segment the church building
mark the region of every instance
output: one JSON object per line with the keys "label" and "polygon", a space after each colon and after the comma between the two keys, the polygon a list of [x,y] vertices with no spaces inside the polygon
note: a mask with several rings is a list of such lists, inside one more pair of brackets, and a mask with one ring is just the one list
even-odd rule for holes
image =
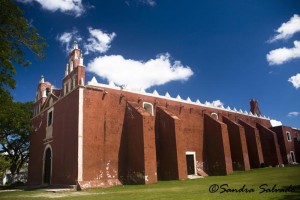
{"label": "church building", "polygon": [[279,166],[300,162],[300,129],[283,126],[273,127],[270,119],[262,115],[256,100],[250,100],[250,111],[245,111],[222,107],[216,107],[208,103],[202,103],[198,100],[194,102],[189,98],[185,100],[178,95],[175,99],[168,94],[160,95],[156,90],[152,93],[131,91],[122,86],[117,86],[113,84],[101,84],[94,78],[90,81],[85,81],[85,70],[82,53],[75,42],[73,49],[69,56],[61,89],[56,88],[42,76],[38,85],[33,110],[34,115],[32,119],[33,131],[30,136],[30,149],[28,185],[76,185],[80,189],[99,187],[105,187],[123,184],[152,184],[160,180],[183,180],[202,176],[227,175],[237,170],[248,170],[265,166]]}

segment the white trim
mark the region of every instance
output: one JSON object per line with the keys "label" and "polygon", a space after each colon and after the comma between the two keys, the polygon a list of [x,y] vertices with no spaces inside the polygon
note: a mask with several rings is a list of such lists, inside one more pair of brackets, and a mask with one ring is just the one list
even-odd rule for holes
{"label": "white trim", "polygon": [[83,88],[80,87],[79,90],[79,105],[78,122],[78,178],[77,176],[78,181],[82,181],[83,179]]}
{"label": "white trim", "polygon": [[42,176],[42,184],[44,184],[44,180],[45,164],[45,158],[46,150],[49,148],[51,152],[51,160],[50,175],[50,185],[52,181],[52,176],[53,160],[53,152],[52,148],[50,144],[47,144],[44,149],[43,157],[43,161]]}
{"label": "white trim", "polygon": [[193,175],[197,175],[196,161],[196,153],[193,151],[186,151],[186,155],[193,155],[194,159],[194,170],[195,174]]}

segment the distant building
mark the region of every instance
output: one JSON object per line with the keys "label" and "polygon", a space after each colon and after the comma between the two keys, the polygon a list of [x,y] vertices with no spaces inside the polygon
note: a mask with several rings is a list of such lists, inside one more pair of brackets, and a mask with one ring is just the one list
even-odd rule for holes
{"label": "distant building", "polygon": [[2,178],[1,185],[5,185],[14,183],[19,182],[26,183],[27,181],[28,173],[27,169],[21,169],[19,173],[14,175],[14,177],[11,173],[10,170],[6,170],[6,172],[5,172],[3,177]]}
{"label": "distant building", "polygon": [[247,170],[264,166],[277,166],[283,164],[299,162],[299,129],[293,129],[284,126],[278,127],[272,127],[269,118],[262,116],[256,100],[250,100],[251,112],[222,107],[215,107],[207,103],[193,102],[189,99],[173,98],[168,94],[161,96],[156,91],[152,93],[128,91],[123,87],[118,87],[113,84],[107,85],[98,83],[95,77],[85,85],[85,69],[81,52],[75,43],[66,66],[65,75],[62,81],[62,89],[56,89],[42,77],[38,86],[34,107],[34,116],[32,120],[34,131],[30,137],[29,184],[33,185],[46,184],[76,184],[81,188],[104,187],[121,184],[148,184],[155,183],[159,180],[184,180],[190,176],[219,175],[226,175],[231,173],[235,170]]}

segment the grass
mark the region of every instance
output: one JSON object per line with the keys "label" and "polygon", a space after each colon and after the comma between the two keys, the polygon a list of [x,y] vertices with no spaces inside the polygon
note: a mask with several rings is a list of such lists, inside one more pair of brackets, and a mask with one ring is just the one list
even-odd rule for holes
{"label": "grass", "polygon": [[[110,200],[127,199],[131,200],[138,199],[156,199],[178,199],[182,200],[195,199],[211,199],[215,200],[220,199],[224,200],[229,199],[248,199],[246,200],[257,199],[300,199],[300,165],[295,166],[290,166],[282,168],[267,168],[255,169],[245,172],[236,172],[228,176],[213,176],[200,179],[181,181],[159,181],[158,184],[146,185],[124,186],[118,186],[102,189],[94,189],[78,192],[48,192],[44,190],[24,191],[0,191],[0,200],[6,200],[32,199],[34,200],[54,198],[59,199],[70,199],[97,200],[101,199]],[[228,184],[228,187],[222,186],[227,190],[221,189],[214,193],[209,193],[209,189],[212,184],[217,184],[219,187],[223,184]],[[291,184],[293,187],[293,192],[271,192],[272,188],[275,184],[275,189],[287,189]],[[270,192],[259,193],[263,190],[258,187],[262,187],[269,190]],[[237,192],[228,192],[229,187],[232,190],[236,190]],[[243,190],[243,192],[238,192],[239,190]],[[251,191],[253,192],[246,192],[246,190]],[[263,184],[268,184],[266,185],[260,186]]]}

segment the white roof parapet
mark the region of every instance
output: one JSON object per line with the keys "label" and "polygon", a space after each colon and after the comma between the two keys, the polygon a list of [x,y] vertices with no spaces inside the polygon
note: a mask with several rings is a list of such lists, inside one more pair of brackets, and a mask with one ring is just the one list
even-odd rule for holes
{"label": "white roof parapet", "polygon": [[158,92],[155,90],[154,90],[152,94],[156,96],[160,96]]}
{"label": "white roof parapet", "polygon": [[167,92],[166,91],[165,97],[167,98],[171,98],[170,94]]}
{"label": "white roof parapet", "polygon": [[211,104],[207,101],[205,101],[205,105],[207,106],[211,106]]}
{"label": "white roof parapet", "polygon": [[95,77],[94,75],[92,79],[91,80],[91,81],[88,82],[88,84],[98,84],[98,82],[96,78]]}
{"label": "white roof parapet", "polygon": [[178,100],[182,100],[182,99],[179,94],[178,94],[176,98]]}
{"label": "white roof parapet", "polygon": [[109,84],[109,86],[114,87],[116,87],[115,83],[112,81],[110,81]]}
{"label": "white roof parapet", "polygon": [[162,96],[155,90],[151,93],[147,92],[143,89],[139,90],[141,91],[136,91],[128,89],[125,90],[125,85],[120,86],[116,86],[114,82],[109,82],[109,84],[106,84],[98,83],[97,79],[94,76],[88,83],[88,85],[91,85],[103,87],[109,87],[109,88],[122,90],[129,91],[136,93],[144,94],[145,95],[154,96],[162,98],[169,99],[181,102],[189,103],[190,104],[199,105],[212,108],[227,110],[227,111],[232,112],[238,113],[254,117],[257,117],[270,120],[270,117],[254,114],[251,112],[248,113],[246,110],[244,111],[241,109],[238,110],[234,107],[232,110],[229,105],[225,108],[222,104],[221,106],[216,106],[206,100],[205,103],[201,103],[199,99],[197,99],[194,103],[189,97],[185,100],[183,100],[179,94],[178,94],[176,98],[170,96],[170,95],[167,91],[166,94]]}

